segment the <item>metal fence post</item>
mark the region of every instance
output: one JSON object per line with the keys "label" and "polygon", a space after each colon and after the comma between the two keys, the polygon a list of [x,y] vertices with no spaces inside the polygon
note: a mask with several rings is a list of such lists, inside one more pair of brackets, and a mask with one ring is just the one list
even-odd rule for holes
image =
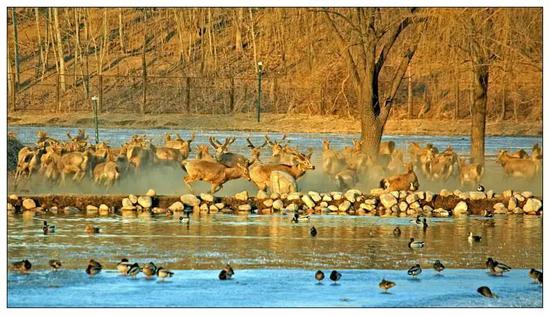
{"label": "metal fence post", "polygon": [[60,74],[58,73],[56,77],[56,94],[57,110],[59,113],[61,110],[60,93]]}
{"label": "metal fence post", "polygon": [[96,144],[100,143],[99,142],[98,122],[98,97],[93,95],[92,100],[94,112],[95,133],[96,135]]}
{"label": "metal fence post", "polygon": [[16,90],[17,88],[15,82],[15,74],[13,71],[11,74],[11,89],[12,107],[12,111],[15,112],[16,110]]}
{"label": "metal fence post", "polygon": [[235,87],[234,79],[232,76],[230,79],[230,91],[229,98],[230,96],[229,102],[229,106],[230,112],[233,112],[234,108]]}
{"label": "metal fence post", "polygon": [[[99,106],[95,106],[100,108],[96,108],[96,117],[97,115],[97,111],[99,111],[101,113],[103,109],[103,75],[99,75]],[[96,99],[97,101],[97,96]]]}
{"label": "metal fence post", "polygon": [[190,97],[191,81],[190,77],[186,77],[186,110],[188,114],[191,113],[190,102]]}
{"label": "metal fence post", "polygon": [[261,99],[261,93],[262,95],[261,87],[262,73],[262,69],[263,67],[262,62],[258,62],[258,91],[257,110],[257,122],[260,122],[260,117]]}

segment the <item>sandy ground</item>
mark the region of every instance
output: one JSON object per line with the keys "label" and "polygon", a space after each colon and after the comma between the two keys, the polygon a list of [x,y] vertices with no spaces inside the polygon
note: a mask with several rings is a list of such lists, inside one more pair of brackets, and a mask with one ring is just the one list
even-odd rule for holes
{"label": "sandy ground", "polygon": [[[294,132],[312,132],[356,133],[360,132],[360,124],[358,120],[352,121],[348,119],[335,116],[310,116],[302,114],[291,115],[281,114],[262,114],[260,123],[256,122],[256,116],[252,114],[212,115],[162,114],[138,114],[104,113],[99,116],[100,127],[109,128],[145,128],[209,130],[279,131]],[[402,135],[470,135],[470,120],[390,120],[385,127],[385,134]],[[31,112],[8,113],[8,125],[28,126],[93,127],[94,120],[92,113],[67,113],[63,114]],[[487,122],[487,135],[542,135],[542,121],[518,122]]]}

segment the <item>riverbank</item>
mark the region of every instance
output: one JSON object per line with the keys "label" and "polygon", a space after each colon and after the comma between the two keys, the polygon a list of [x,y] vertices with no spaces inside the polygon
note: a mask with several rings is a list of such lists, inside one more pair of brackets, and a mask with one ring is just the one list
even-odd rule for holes
{"label": "riverbank", "polygon": [[[256,122],[256,114],[208,115],[162,114],[139,114],[106,113],[99,115],[100,128],[140,128],[173,129],[212,130],[222,131],[234,130],[264,132],[344,133],[342,134],[360,133],[360,121],[336,116],[310,116],[302,114],[262,114],[260,123]],[[395,119],[390,119],[385,128],[385,135],[462,135],[466,136],[470,134],[470,119],[459,120]],[[24,112],[8,113],[8,126],[41,126],[76,127],[89,128],[95,126],[92,113],[69,113],[65,114],[34,112]],[[496,136],[537,136],[542,135],[542,121],[535,121],[515,122],[506,121],[502,122],[488,122],[486,128],[487,135]]]}

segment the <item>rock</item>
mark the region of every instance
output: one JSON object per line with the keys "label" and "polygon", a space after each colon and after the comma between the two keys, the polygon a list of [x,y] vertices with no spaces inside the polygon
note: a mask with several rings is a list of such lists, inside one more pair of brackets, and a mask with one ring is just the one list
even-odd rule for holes
{"label": "rock", "polygon": [[513,211],[514,214],[523,214],[524,212],[524,210],[518,207],[519,208],[515,208]]}
{"label": "rock", "polygon": [[395,213],[399,212],[399,207],[397,205],[393,205],[390,209],[390,212]]}
{"label": "rock", "polygon": [[128,198],[134,206],[138,201],[138,197],[132,194],[131,193],[128,197]]}
{"label": "rock", "polygon": [[86,208],[86,213],[88,214],[93,213],[97,213],[99,209],[98,208],[98,207],[91,205],[87,205]]}
{"label": "rock", "polygon": [[266,192],[262,190],[259,190],[256,195],[256,199],[260,199],[260,200],[268,198],[268,196]]}
{"label": "rock", "polygon": [[374,196],[379,196],[385,193],[385,190],[381,188],[375,188],[370,190],[369,195]]}
{"label": "rock", "polygon": [[180,200],[184,205],[193,206],[198,206],[200,205],[200,201],[195,195],[191,194],[185,194],[181,196],[180,195]]}
{"label": "rock", "polygon": [[16,194],[10,194],[8,198],[10,201],[18,201],[19,198],[18,197]]}
{"label": "rock", "polygon": [[273,209],[278,210],[282,210],[284,206],[282,200],[278,199],[274,201],[272,205]]}
{"label": "rock", "polygon": [[67,214],[75,214],[80,212],[80,209],[77,208],[72,206],[68,206],[64,208],[64,212]]}
{"label": "rock", "polygon": [[218,207],[217,207],[213,204],[209,206],[209,212],[214,213],[219,211]]}
{"label": "rock", "polygon": [[406,212],[404,211],[406,214],[410,216],[418,214],[416,213],[418,212],[414,209],[410,209],[406,210]]}
{"label": "rock", "polygon": [[308,208],[314,208],[315,206],[315,204],[309,195],[303,195],[301,199]]}
{"label": "rock", "polygon": [[234,195],[235,199],[242,201],[248,201],[249,197],[248,193],[247,191],[243,191]]}
{"label": "rock", "polygon": [[454,207],[453,211],[453,215],[458,215],[467,214],[468,212],[468,206],[466,202],[462,201],[461,201]]}
{"label": "rock", "polygon": [[225,204],[220,202],[221,203],[216,203],[214,204],[215,206],[218,210],[223,210],[221,209],[225,208]]}
{"label": "rock", "polygon": [[27,198],[23,200],[22,205],[24,210],[30,210],[36,208],[37,206],[34,200],[29,198]]}
{"label": "rock", "polygon": [[229,208],[223,208],[221,211],[222,213],[231,214],[233,213],[233,210]]}
{"label": "rock", "polygon": [[375,199],[365,199],[364,203],[366,204],[375,205],[377,204],[377,200]]}
{"label": "rock", "polygon": [[366,215],[366,211],[363,209],[359,209],[356,211],[356,215],[361,216]]}
{"label": "rock", "polygon": [[417,201],[418,200],[418,196],[415,194],[411,194],[407,196],[406,197],[405,199],[408,204],[411,204]]}
{"label": "rock", "polygon": [[408,194],[407,191],[402,191],[404,190],[400,191],[399,192],[399,197],[400,199],[404,199],[406,198]]}
{"label": "rock", "polygon": [[266,215],[268,215],[272,213],[272,209],[270,208],[263,208],[265,209],[261,209],[260,213]]}
{"label": "rock", "polygon": [[137,210],[135,206],[131,205],[129,206],[124,206],[120,209],[124,212],[125,211],[135,211]]}
{"label": "rock", "polygon": [[453,191],[453,195],[457,196],[457,197],[463,192],[461,190],[457,189]]}
{"label": "rock", "polygon": [[503,192],[502,195],[504,199],[507,199],[513,196],[513,191],[511,190],[507,190]]}
{"label": "rock", "polygon": [[331,193],[333,200],[338,201],[342,199],[342,194],[339,192],[333,192]]}
{"label": "rock", "polygon": [[7,203],[7,211],[15,211],[15,207],[10,203]]}
{"label": "rock", "polygon": [[497,203],[493,205],[494,213],[497,214],[507,214],[508,210],[506,206],[502,203]]}
{"label": "rock", "polygon": [[430,206],[426,205],[422,207],[422,211],[424,215],[429,215],[427,214],[431,215],[432,214],[433,208]]}
{"label": "rock", "polygon": [[461,199],[462,200],[470,199],[469,198],[469,193],[464,192],[460,192],[462,193],[459,193],[457,197]]}
{"label": "rock", "polygon": [[328,207],[328,203],[324,201],[321,201],[319,205],[321,208],[326,208]]}
{"label": "rock", "polygon": [[525,191],[521,193],[522,196],[526,198],[530,198],[533,197],[533,193],[529,191]]}
{"label": "rock", "polygon": [[322,196],[322,200],[326,202],[329,202],[333,200],[331,196],[327,194],[325,194]]}
{"label": "rock", "polygon": [[153,213],[156,214],[164,214],[168,211],[164,208],[154,207],[152,210]]}
{"label": "rock", "polygon": [[399,204],[399,210],[402,211],[406,211],[408,209],[408,205],[407,202],[403,201],[402,200]]}
{"label": "rock", "polygon": [[409,205],[410,208],[415,209],[419,209],[420,207],[420,205],[418,201],[414,202]]}
{"label": "rock", "polygon": [[518,202],[522,202],[525,201],[525,197],[518,193],[514,193],[514,198],[516,198]]}
{"label": "rock", "polygon": [[286,207],[286,209],[287,211],[292,212],[296,212],[298,210],[298,206],[296,204],[292,203],[290,204]]}
{"label": "rock", "polygon": [[296,192],[295,192],[288,194],[287,198],[285,199],[289,201],[295,200],[299,200],[300,198],[300,193]]}
{"label": "rock", "polygon": [[184,204],[182,202],[178,201],[177,201],[173,203],[167,208],[170,210],[174,212],[179,211],[183,211],[184,209]]}
{"label": "rock", "polygon": [[394,195],[390,193],[385,193],[387,194],[380,195],[380,201],[383,206],[387,209],[391,208],[392,206],[397,204],[397,200],[395,196]]}
{"label": "rock", "polygon": [[281,195],[278,193],[272,193],[270,196],[271,199],[275,200],[281,198]]}
{"label": "rock", "polygon": [[209,207],[208,204],[204,203],[199,206],[199,210],[202,212],[207,212],[209,211]]}
{"label": "rock", "polygon": [[129,198],[125,198],[123,199],[122,200],[122,207],[132,207],[133,205],[133,204]]}
{"label": "rock", "polygon": [[540,209],[542,208],[542,203],[540,200],[533,198],[529,198],[525,204],[523,208],[524,211],[528,213],[532,213],[536,212]]}
{"label": "rock", "polygon": [[328,207],[329,211],[333,212],[337,212],[338,211],[338,207],[334,205],[329,205]]}
{"label": "rock", "polygon": [[53,206],[49,208],[50,213],[54,214],[58,214],[58,210],[59,211],[57,206]]}
{"label": "rock", "polygon": [[434,194],[434,193],[430,191],[426,191],[425,194],[425,198],[426,202],[431,202],[433,200]]}
{"label": "rock", "polygon": [[417,195],[417,200],[424,200],[426,197],[425,193],[422,191],[418,191],[416,192],[415,193],[416,197]]}
{"label": "rock", "polygon": [[510,197],[508,203],[508,210],[514,210],[517,206],[517,201],[514,197]]}
{"label": "rock", "polygon": [[274,202],[273,201],[272,199],[267,199],[262,202],[262,203],[264,207],[270,208],[272,207]]}
{"label": "rock", "polygon": [[438,209],[433,210],[432,213],[434,217],[447,217],[449,216],[449,212],[447,210],[440,208],[436,208]]}
{"label": "rock", "polygon": [[214,198],[213,195],[212,195],[208,193],[200,193],[200,195],[199,195],[201,200],[204,201],[209,202],[213,202]]}
{"label": "rock", "polygon": [[490,190],[486,192],[487,198],[488,199],[492,199],[495,195],[494,196],[494,191],[492,190]]}
{"label": "rock", "polygon": [[148,209],[152,207],[152,198],[149,196],[140,196],[138,199],[138,204],[144,208]]}
{"label": "rock", "polygon": [[309,198],[310,196],[312,200],[316,203],[320,202],[322,199],[321,195],[317,192],[313,191],[310,191],[308,192]]}
{"label": "rock", "polygon": [[486,195],[484,192],[474,191],[470,192],[469,191],[469,196],[470,200],[482,200],[486,199],[487,196]]}
{"label": "rock", "polygon": [[155,190],[151,189],[150,189],[146,192],[146,196],[152,197],[156,196],[156,194]]}
{"label": "rock", "polygon": [[400,195],[399,191],[393,191],[389,193],[395,198],[399,198]]}
{"label": "rock", "polygon": [[105,215],[109,215],[110,211],[109,207],[107,205],[103,204],[102,203],[99,207],[99,214],[104,216]]}
{"label": "rock", "polygon": [[356,201],[356,197],[361,195],[361,193],[359,190],[355,189],[351,189],[347,191],[346,191],[344,195],[344,196],[349,202],[353,203]]}
{"label": "rock", "polygon": [[345,212],[348,211],[348,210],[351,206],[351,202],[349,200],[345,200],[338,206],[338,210],[341,211]]}
{"label": "rock", "polygon": [[443,197],[447,197],[452,195],[452,193],[445,189],[442,189],[439,194],[439,195]]}

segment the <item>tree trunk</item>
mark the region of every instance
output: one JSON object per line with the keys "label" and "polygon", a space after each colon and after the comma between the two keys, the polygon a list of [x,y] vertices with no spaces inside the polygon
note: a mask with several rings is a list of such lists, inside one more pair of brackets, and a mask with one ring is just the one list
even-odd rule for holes
{"label": "tree trunk", "polygon": [[58,72],[60,76],[60,85],[62,92],[65,92],[66,88],[65,83],[65,74],[64,55],[62,43],[62,39],[60,30],[58,14],[58,8],[53,8],[54,22],[56,35],[57,49],[58,53],[57,54],[59,61],[59,72]]}
{"label": "tree trunk", "polygon": [[487,103],[487,96],[489,73],[489,67],[486,63],[475,65],[473,70],[476,80],[474,81],[473,92],[472,118],[471,121],[471,156],[474,162],[484,165],[485,141],[486,109]]}
{"label": "tree trunk", "polygon": [[235,28],[235,48],[238,55],[242,52],[242,34],[241,30],[243,17],[243,8],[238,8],[236,13],[235,16],[235,22],[234,26]]}
{"label": "tree trunk", "polygon": [[119,22],[119,38],[121,51],[122,55],[125,55],[126,53],[124,42],[124,36],[123,23],[122,8],[119,8],[119,16],[118,14]]}
{"label": "tree trunk", "polygon": [[408,85],[408,118],[411,119],[412,119],[413,115],[413,104],[412,85],[412,72],[411,70],[412,66],[410,63],[407,69]]}
{"label": "tree trunk", "polygon": [[12,19],[13,25],[14,47],[14,61],[15,69],[16,87],[19,86],[20,82],[19,59],[19,50],[18,31],[17,22],[16,11],[15,7],[12,7]]}
{"label": "tree trunk", "polygon": [[142,57],[142,73],[143,87],[142,85],[143,99],[141,105],[140,112],[142,115],[145,111],[146,102],[147,88],[147,66],[146,57],[147,35],[147,26],[146,24],[147,20],[147,16],[145,12],[144,13],[144,29],[143,36]]}
{"label": "tree trunk", "polygon": [[42,81],[44,77],[45,70],[45,66],[44,51],[41,36],[40,22],[39,15],[39,9],[35,7],[34,12],[35,10],[35,15],[36,29],[38,37],[39,57],[39,68],[41,73],[40,76],[40,80]]}
{"label": "tree trunk", "polygon": [[249,8],[250,28],[249,27],[252,40],[253,50],[254,65],[254,69],[256,72],[257,62],[258,64],[257,55],[256,42],[255,35],[254,24],[254,20],[252,12],[252,8]]}

